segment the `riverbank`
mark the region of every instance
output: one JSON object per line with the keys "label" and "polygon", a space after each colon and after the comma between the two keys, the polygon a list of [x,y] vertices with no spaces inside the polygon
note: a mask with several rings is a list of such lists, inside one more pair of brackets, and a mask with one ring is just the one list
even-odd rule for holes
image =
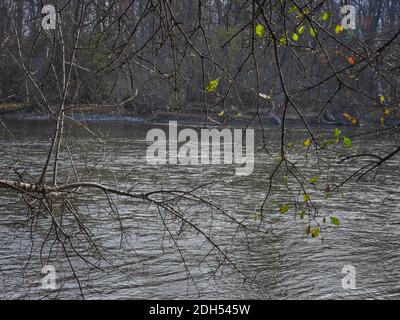
{"label": "riverbank", "polygon": [[[220,109],[208,113],[200,112],[157,111],[150,113],[139,113],[123,106],[105,105],[76,105],[66,107],[66,117],[72,120],[87,122],[113,122],[136,123],[150,124],[154,125],[158,124],[162,125],[167,124],[171,121],[177,121],[179,125],[194,126],[202,126],[206,124],[209,126],[254,127],[258,128],[263,127],[269,128],[281,126],[280,117],[272,116],[267,112],[262,111],[258,117],[255,110],[250,110],[246,112],[238,112],[231,114]],[[302,120],[297,114],[288,112],[285,121],[286,126],[293,128],[300,127],[304,127],[303,118],[311,127],[322,126],[353,126],[354,124],[346,119],[340,114],[329,114],[329,117],[318,117],[314,114],[304,114]],[[21,104],[0,104],[0,119],[37,121],[44,120],[51,120],[50,114],[34,107],[28,107]],[[370,114],[359,121],[358,125],[373,127],[381,127],[380,115],[378,110]],[[399,124],[399,116],[393,117],[385,119],[384,127],[393,126]]]}

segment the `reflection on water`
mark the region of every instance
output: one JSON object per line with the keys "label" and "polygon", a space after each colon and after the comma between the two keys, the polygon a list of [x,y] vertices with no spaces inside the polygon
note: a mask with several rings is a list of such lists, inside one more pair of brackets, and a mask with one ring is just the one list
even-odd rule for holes
{"label": "reflection on water", "polygon": [[[156,208],[138,201],[115,198],[123,224],[125,238],[120,249],[121,235],[119,223],[84,199],[80,203],[86,215],[85,219],[102,251],[106,260],[90,268],[77,259],[73,261],[76,272],[80,277],[86,298],[172,299],[179,298],[237,299],[298,298],[400,298],[400,274],[399,267],[400,238],[399,177],[394,163],[382,169],[376,181],[349,185],[343,189],[343,193],[324,200],[324,184],[339,182],[345,176],[345,167],[328,167],[305,155],[304,147],[293,147],[290,156],[309,177],[319,176],[319,182],[308,190],[322,217],[338,216],[341,225],[337,227],[327,223],[320,238],[313,239],[303,234],[308,222],[292,212],[283,215],[277,210],[281,204],[290,202],[292,195],[297,196],[295,182],[289,179],[289,188],[292,192],[285,191],[279,178],[274,183],[273,194],[266,204],[263,223],[258,234],[243,231],[216,210],[212,210],[204,204],[183,203],[179,209],[190,221],[203,230],[223,249],[238,268],[256,281],[247,281],[213,251],[202,235],[168,215],[160,214]],[[211,186],[201,189],[202,196],[222,207],[240,221],[246,218],[245,223],[253,230],[257,230],[260,221],[254,221],[254,213],[258,212],[268,187],[268,178],[277,160],[259,151],[256,156],[254,173],[247,177],[233,177],[234,167],[212,166],[151,166],[145,163],[146,133],[149,127],[137,124],[111,123],[90,124],[93,134],[73,131],[67,133],[73,161],[77,168],[93,180],[124,188],[135,186],[135,190],[146,190],[178,188],[188,190],[194,186],[214,182]],[[40,256],[41,246],[46,235],[46,224],[37,227],[32,234],[26,227],[26,211],[18,196],[0,189],[0,286],[1,298],[39,298],[47,295],[40,287],[42,265],[47,259]],[[8,173],[6,165],[17,164],[17,168],[26,168],[25,175],[34,181],[45,160],[51,123],[45,121],[7,122],[15,141],[5,129],[1,129],[0,146],[1,177]],[[53,260],[58,272],[58,282],[61,287],[55,298],[80,298],[78,286],[63,258],[62,250],[58,249],[59,265]],[[346,264],[356,267],[356,290],[344,290],[341,285],[343,276],[342,269]],[[270,153],[276,154],[280,131],[270,129],[266,133]],[[71,175],[70,158],[64,155],[62,170],[65,178]],[[302,130],[291,132],[290,140],[301,143],[306,135]],[[95,194],[99,203],[107,204],[104,194]],[[355,142],[355,148],[367,144],[361,140]],[[375,149],[391,142],[379,141]],[[162,223],[163,217],[170,229],[166,230]]]}

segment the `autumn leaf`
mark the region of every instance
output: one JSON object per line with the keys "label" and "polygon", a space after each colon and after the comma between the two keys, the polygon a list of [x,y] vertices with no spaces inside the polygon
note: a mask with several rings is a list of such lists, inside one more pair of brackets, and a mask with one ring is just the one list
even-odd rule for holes
{"label": "autumn leaf", "polygon": [[225,113],[224,114],[224,110],[223,110],[219,113],[218,114],[219,117],[223,117]]}
{"label": "autumn leaf", "polygon": [[256,35],[261,38],[265,35],[265,27],[261,24],[257,24],[256,27]]}
{"label": "autumn leaf", "polygon": [[241,118],[242,116],[241,112],[238,112],[235,114],[235,118]]}
{"label": "autumn leaf", "polygon": [[359,124],[358,120],[346,112],[342,114],[343,116],[346,120],[351,122],[353,126],[354,125],[355,126]]}
{"label": "autumn leaf", "polygon": [[355,58],[351,56],[348,56],[347,59],[348,63],[352,65],[355,65],[356,63]]}
{"label": "autumn leaf", "polygon": [[215,92],[215,91],[217,88],[219,83],[219,79],[213,79],[215,80],[211,80],[206,89],[207,92],[210,93]]}
{"label": "autumn leaf", "polygon": [[390,115],[391,111],[389,108],[385,107],[384,110],[384,115],[386,116]]}
{"label": "autumn leaf", "polygon": [[317,227],[313,229],[311,233],[311,234],[313,238],[317,238],[320,232],[319,228]]}
{"label": "autumn leaf", "polygon": [[311,144],[311,140],[309,138],[307,139],[303,142],[303,146],[308,148]]}
{"label": "autumn leaf", "polygon": [[383,104],[385,103],[385,96],[381,95],[380,94],[379,99],[380,103]]}
{"label": "autumn leaf", "polygon": [[380,126],[383,127],[385,126],[385,118],[386,117],[382,116],[380,118]]}

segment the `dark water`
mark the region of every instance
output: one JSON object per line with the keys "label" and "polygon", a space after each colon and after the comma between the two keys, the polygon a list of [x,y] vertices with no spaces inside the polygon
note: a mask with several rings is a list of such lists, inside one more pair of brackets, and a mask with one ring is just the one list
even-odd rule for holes
{"label": "dark water", "polygon": [[[245,230],[239,227],[220,212],[203,204],[184,201],[173,204],[185,218],[207,234],[230,259],[231,264],[216,251],[202,234],[164,212],[160,213],[154,205],[118,197],[113,198],[123,225],[125,237],[121,243],[120,224],[100,207],[108,204],[103,193],[94,193],[98,207],[86,198],[79,199],[80,210],[107,262],[98,259],[95,264],[99,270],[84,263],[71,252],[71,260],[82,286],[86,298],[117,299],[172,299],[179,298],[238,299],[315,299],[346,298],[359,299],[400,298],[400,220],[398,163],[395,159],[381,170],[375,181],[352,182],[342,188],[341,193],[332,193],[329,199],[324,198],[325,184],[338,184],[352,171],[351,167],[338,165],[338,153],[334,151],[325,153],[323,158],[329,160],[329,165],[306,152],[301,142],[307,137],[305,130],[292,130],[288,139],[296,145],[290,150],[290,160],[296,163],[306,177],[320,177],[316,186],[307,185],[307,191],[319,211],[319,221],[325,217],[327,221],[319,237],[314,240],[304,232],[309,222],[307,215],[302,221],[291,202],[303,198],[294,179],[289,178],[289,192],[284,186],[281,171],[274,181],[271,197],[266,201],[263,224],[253,214],[259,212],[268,188],[270,175],[277,163],[280,129],[268,129],[265,134],[271,157],[261,151],[256,153],[254,173],[247,177],[235,177],[233,166],[151,166],[145,162],[146,141],[145,137],[149,127],[136,123],[90,123],[91,133],[77,130],[67,131],[67,139],[72,157],[64,150],[61,171],[65,179],[73,175],[71,160],[85,179],[136,191],[165,190],[177,188],[186,191],[203,184],[214,183],[195,191],[199,195],[216,204],[245,225]],[[31,228],[27,227],[26,208],[17,194],[0,189],[0,298],[81,298],[78,285],[60,248],[53,251],[49,261],[56,267],[58,290],[54,292],[41,289],[41,269],[46,259],[40,259],[40,250],[48,254],[51,243],[43,245],[49,226],[45,217],[40,218],[41,222]],[[8,130],[0,129],[0,174],[3,179],[10,173],[9,164],[25,170],[25,175],[35,181],[45,160],[49,144],[48,137],[52,127],[48,121],[8,121]],[[354,139],[353,151],[378,150],[391,150],[392,140],[381,139],[372,144],[367,138]],[[347,264],[356,268],[356,289],[342,289],[342,269]],[[289,212],[281,215],[278,208],[285,203],[291,204]],[[333,226],[329,220],[332,215],[339,218],[340,226]],[[76,247],[91,257],[83,242]],[[335,128],[327,128],[325,132],[330,133]],[[257,132],[259,145],[261,132]]]}

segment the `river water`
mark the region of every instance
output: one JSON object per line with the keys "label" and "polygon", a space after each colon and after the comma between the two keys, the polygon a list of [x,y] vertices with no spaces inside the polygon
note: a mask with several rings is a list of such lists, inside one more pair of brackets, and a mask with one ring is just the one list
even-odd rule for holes
{"label": "river water", "polygon": [[[316,185],[305,184],[311,199],[318,208],[321,233],[316,239],[304,234],[310,220],[299,216],[303,196],[295,179],[289,176],[286,189],[283,177],[285,173],[279,171],[274,181],[271,195],[266,202],[261,223],[258,215],[269,186],[269,176],[277,164],[276,155],[279,150],[280,130],[271,128],[265,131],[267,149],[271,156],[260,150],[256,152],[254,173],[244,177],[233,176],[234,166],[211,165],[199,166],[149,165],[145,159],[147,144],[145,137],[150,126],[129,122],[99,122],[89,124],[90,132],[76,128],[66,132],[70,153],[64,148],[60,169],[63,179],[71,179],[75,167],[82,180],[89,180],[120,188],[142,191],[179,189],[187,191],[202,185],[194,192],[244,224],[245,229],[233,222],[218,210],[198,201],[171,202],[175,209],[202,232],[148,203],[116,196],[111,199],[119,215],[119,220],[107,212],[108,199],[102,192],[92,193],[90,198],[79,198],[77,204],[105,259],[94,259],[91,265],[84,262],[69,248],[67,252],[84,294],[87,299],[321,299],[400,299],[400,221],[398,160],[394,159],[383,167],[374,181],[350,182],[337,193],[332,192],[329,198],[324,197],[326,185],[339,184],[355,168],[338,164],[338,151],[327,152],[323,157],[330,165],[307,152],[302,144],[307,135],[303,129],[291,130],[288,138],[294,145],[289,151],[289,157],[301,170],[305,178],[318,177]],[[5,299],[28,298],[64,298],[79,299],[81,295],[76,279],[61,247],[48,239],[49,219],[41,216],[33,226],[28,218],[26,207],[18,194],[0,188],[0,297]],[[0,174],[3,179],[10,174],[10,166],[14,166],[32,181],[37,180],[46,158],[52,125],[49,121],[10,121],[0,130]],[[392,138],[375,139],[360,138],[353,140],[354,148],[342,152],[392,150]],[[57,273],[55,292],[41,287],[43,264],[53,264]],[[355,288],[342,287],[343,268],[348,265],[355,267]],[[92,252],[78,236],[74,246],[88,259],[92,259]],[[227,255],[222,257],[203,235],[207,236]],[[283,204],[288,204],[289,210],[284,215],[278,211]],[[332,216],[339,218],[339,227],[329,222]],[[334,128],[325,128],[326,134],[333,132]],[[261,146],[259,131],[256,145]],[[69,231],[72,236],[76,231],[72,227]]]}

